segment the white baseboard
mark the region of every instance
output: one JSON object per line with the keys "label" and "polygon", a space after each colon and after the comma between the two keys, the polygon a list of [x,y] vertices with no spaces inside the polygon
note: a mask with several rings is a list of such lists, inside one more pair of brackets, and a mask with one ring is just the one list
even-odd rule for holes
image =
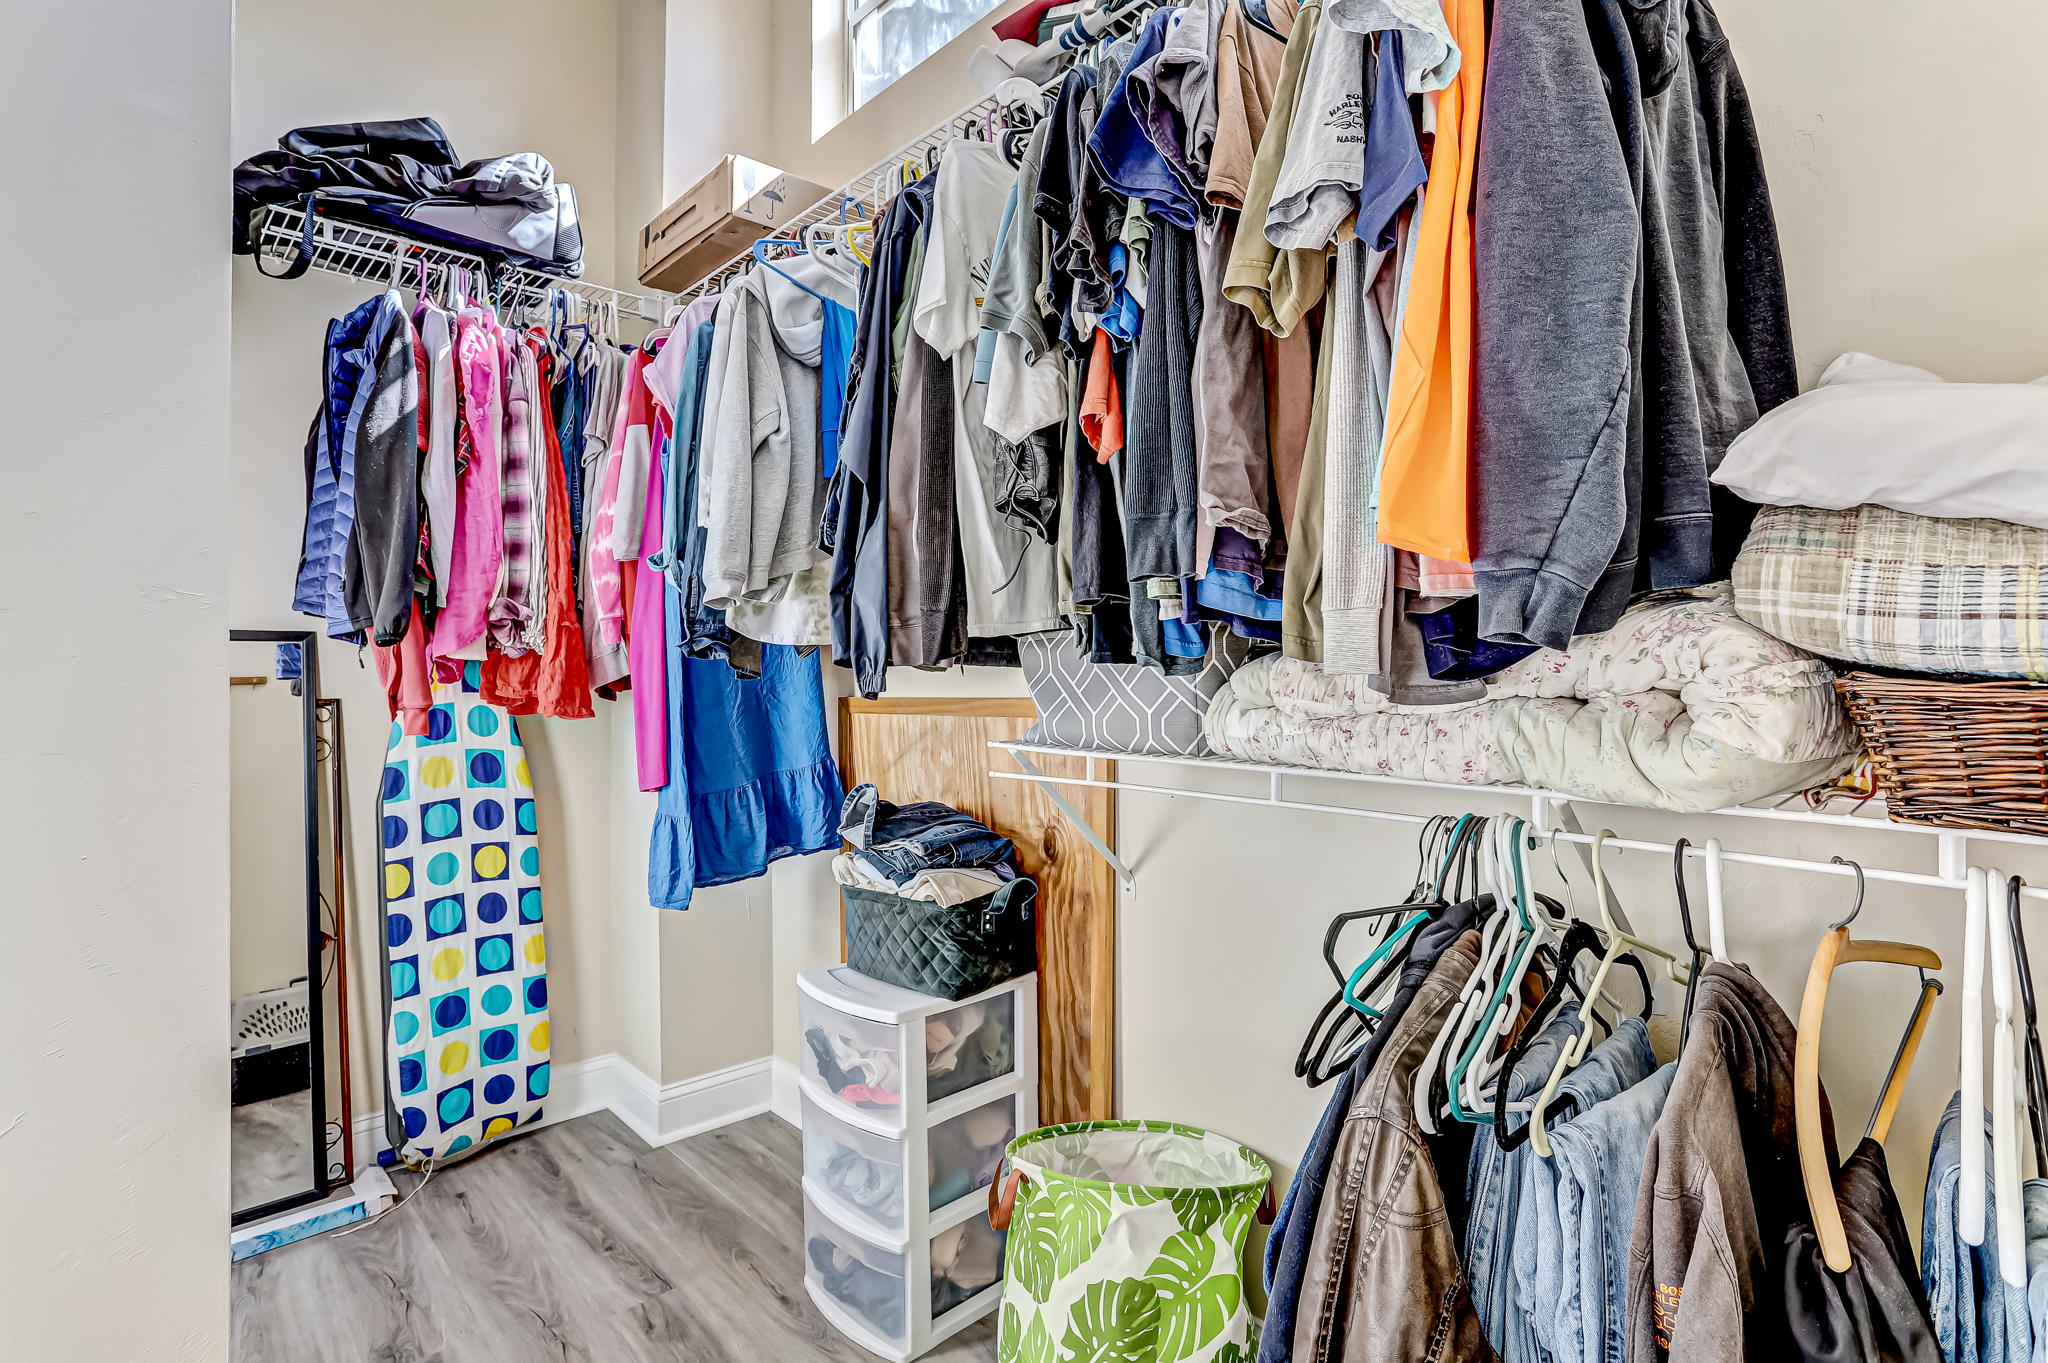
{"label": "white baseboard", "polygon": [[[608,1109],[650,1146],[662,1145],[769,1111],[777,1086],[771,1073],[772,1059],[763,1058],[664,1086],[620,1055],[609,1053],[574,1062],[556,1063],[551,1070],[551,1089],[540,1125],[550,1125]],[[356,1168],[372,1166],[387,1147],[384,1113],[381,1108],[354,1117]],[[790,1104],[795,1104],[794,1069],[790,1070]]]}
{"label": "white baseboard", "polygon": [[770,1110],[785,1122],[800,1129],[802,1125],[798,1067],[791,1062],[778,1056],[772,1059],[772,1101]]}
{"label": "white baseboard", "polygon": [[770,1060],[765,1057],[664,1086],[622,1058],[612,1055],[612,1112],[650,1146],[663,1145],[769,1111],[771,1098]]}

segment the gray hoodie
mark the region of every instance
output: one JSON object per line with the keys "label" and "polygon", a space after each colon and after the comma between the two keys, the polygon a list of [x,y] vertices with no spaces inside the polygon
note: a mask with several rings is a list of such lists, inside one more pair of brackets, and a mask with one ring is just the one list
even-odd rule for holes
{"label": "gray hoodie", "polygon": [[1781,260],[1748,101],[1716,17],[1704,0],[1497,0],[1491,32],[1480,153],[1475,247],[1480,278],[1475,415],[1475,569],[1484,638],[1564,648],[1574,634],[1610,629],[1635,589],[1695,585],[1725,575],[1748,521],[1733,500],[1715,500],[1707,480],[1734,435],[1796,390]]}

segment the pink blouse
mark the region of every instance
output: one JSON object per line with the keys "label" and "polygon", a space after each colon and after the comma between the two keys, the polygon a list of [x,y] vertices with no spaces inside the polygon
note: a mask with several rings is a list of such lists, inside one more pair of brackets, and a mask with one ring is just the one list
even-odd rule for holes
{"label": "pink blouse", "polygon": [[460,369],[463,410],[471,434],[472,454],[458,481],[456,522],[446,604],[438,619],[428,652],[430,661],[456,656],[479,657],[488,608],[495,594],[503,554],[501,484],[504,398],[500,328],[485,314],[472,308],[457,318],[456,360]]}

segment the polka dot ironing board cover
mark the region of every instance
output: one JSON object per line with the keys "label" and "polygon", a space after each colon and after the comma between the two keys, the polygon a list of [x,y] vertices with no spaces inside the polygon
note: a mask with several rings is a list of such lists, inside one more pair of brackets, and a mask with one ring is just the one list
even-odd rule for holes
{"label": "polka dot ironing board cover", "polygon": [[383,897],[389,997],[386,1036],[387,1124],[397,1158],[416,1166],[462,1153],[539,1120],[549,1087],[549,1022],[536,815],[530,769],[514,719],[479,695],[479,663],[469,661],[457,683],[435,686],[426,736],[410,737],[394,722],[382,787]]}

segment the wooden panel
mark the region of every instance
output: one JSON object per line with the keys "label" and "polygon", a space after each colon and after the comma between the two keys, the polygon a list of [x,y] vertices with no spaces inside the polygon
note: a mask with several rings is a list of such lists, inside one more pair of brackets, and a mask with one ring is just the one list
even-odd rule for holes
{"label": "wooden panel", "polygon": [[[1011,765],[1011,757],[986,747],[990,741],[1019,738],[1037,718],[1031,702],[1022,699],[900,700],[842,700],[840,765],[848,785],[871,781],[891,801],[939,800],[971,813],[1015,842],[1021,867],[1039,882],[1040,1112],[1045,1124],[1114,1116],[1114,997],[1116,876],[1033,783],[992,780],[988,773]],[[1068,786],[1063,792],[1074,807],[1114,846],[1114,799],[1111,791]],[[1085,776],[1085,759],[1036,756],[1035,762],[1049,775]]]}

